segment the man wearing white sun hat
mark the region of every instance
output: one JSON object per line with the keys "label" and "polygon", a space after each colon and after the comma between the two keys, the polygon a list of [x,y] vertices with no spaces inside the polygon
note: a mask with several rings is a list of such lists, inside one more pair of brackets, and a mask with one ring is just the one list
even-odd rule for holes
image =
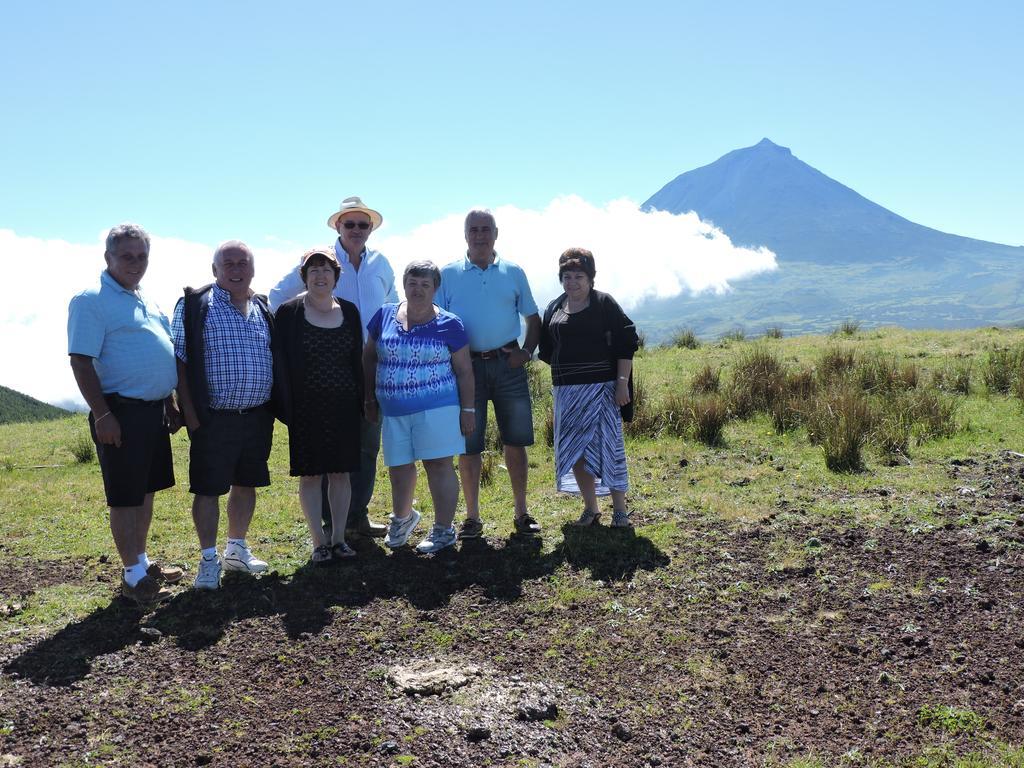
{"label": "man wearing white sun hat", "polygon": [[[393,269],[384,255],[365,246],[369,235],[382,225],[382,217],[379,212],[364,205],[359,196],[347,197],[327,220],[327,225],[339,234],[334,249],[342,270],[334,291],[335,295],[356,305],[359,311],[364,345],[367,339],[366,323],[384,303],[398,303]],[[351,473],[352,495],[347,524],[349,531],[377,538],[384,537],[387,527],[369,520],[367,508],[373,494],[382,423],[363,420],[361,424],[361,470]],[[269,293],[269,302],[273,312],[283,303],[300,294],[304,289],[298,266],[286,274]],[[324,520],[329,523],[331,514],[327,510]]]}

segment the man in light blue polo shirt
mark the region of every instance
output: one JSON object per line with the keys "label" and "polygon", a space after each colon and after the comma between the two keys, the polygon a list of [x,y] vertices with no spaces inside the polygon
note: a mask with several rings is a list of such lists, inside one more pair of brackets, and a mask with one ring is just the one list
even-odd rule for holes
{"label": "man in light blue polo shirt", "polygon": [[96,447],[103,478],[112,535],[124,566],[121,589],[124,596],[142,605],[167,599],[171,593],[161,585],[182,579],[181,568],[165,568],[149,560],[145,550],[152,514],[154,492],[175,485],[168,427],[175,432],[181,423],[172,393],[178,382],[168,318],[140,292],[139,284],[148,267],[150,242],[148,234],[136,224],[123,224],[109,230],[105,252],[107,267],[101,274],[98,284],[76,295],[69,305],[68,346],[71,367],[82,395],[90,409],[89,424]]}
{"label": "man in light blue polo shirt", "polygon": [[[525,367],[538,344],[541,322],[525,273],[518,265],[498,256],[494,249],[498,231],[493,214],[486,209],[473,209],[466,217],[464,230],[468,248],[466,256],[443,267],[438,300],[439,306],[461,317],[468,335],[474,372],[476,427],[466,440],[466,454],[459,458],[460,475],[467,508],[467,517],[458,536],[463,539],[476,538],[482,534],[479,506],[479,488],[488,399],[493,403],[515,502],[515,530],[520,533],[538,533],[541,527],[527,512],[526,497],[528,465],[526,447],[533,444],[532,410]],[[520,348],[521,318],[526,318],[525,342]]]}

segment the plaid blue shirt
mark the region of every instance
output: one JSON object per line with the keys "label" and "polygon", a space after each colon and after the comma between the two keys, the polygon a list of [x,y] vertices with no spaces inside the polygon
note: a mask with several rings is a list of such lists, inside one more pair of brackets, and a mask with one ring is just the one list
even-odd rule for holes
{"label": "plaid blue shirt", "polygon": [[[209,305],[204,326],[204,355],[210,406],[213,409],[249,409],[265,404],[270,398],[273,377],[269,327],[260,310],[250,301],[245,316],[235,308],[227,291],[214,284],[211,289]],[[183,316],[183,302],[179,302],[175,309],[172,325],[172,336],[176,357],[187,364]]]}

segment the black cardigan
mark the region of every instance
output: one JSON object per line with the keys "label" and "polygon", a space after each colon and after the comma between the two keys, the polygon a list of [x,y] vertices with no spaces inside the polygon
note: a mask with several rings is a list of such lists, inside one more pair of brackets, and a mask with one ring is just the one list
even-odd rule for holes
{"label": "black cardigan", "polygon": [[[632,359],[639,345],[635,324],[623,311],[613,297],[606,293],[591,289],[590,296],[591,306],[597,306],[603,326],[604,337],[602,346],[607,349],[607,359],[612,363],[620,359]],[[556,351],[550,329],[551,320],[555,311],[567,298],[564,293],[549,303],[543,315],[538,351],[539,358],[550,365]]]}
{"label": "black cardigan", "polygon": [[[305,395],[302,389],[305,376],[305,360],[300,334],[305,318],[303,294],[278,307],[275,317],[275,337],[274,358],[275,380],[278,384],[281,406],[278,418],[287,425],[292,413],[292,403]],[[357,383],[360,404],[363,398],[362,327],[358,310],[351,302],[335,297],[335,302],[341,307],[343,314],[343,324],[350,324],[354,328],[357,341],[350,360]]]}
{"label": "black cardigan", "polygon": [[[639,346],[639,339],[635,325],[618,304],[609,294],[592,289],[590,295],[591,306],[596,305],[600,312],[604,328],[605,342],[608,352],[608,359],[615,371],[615,361],[622,359],[632,359]],[[567,294],[563,293],[549,304],[544,313],[538,349],[538,357],[550,366],[555,352],[553,341],[550,331],[550,322],[555,311],[565,300]],[[628,382],[630,402],[620,408],[623,420],[632,421],[634,408],[633,397],[633,376],[631,371]]]}

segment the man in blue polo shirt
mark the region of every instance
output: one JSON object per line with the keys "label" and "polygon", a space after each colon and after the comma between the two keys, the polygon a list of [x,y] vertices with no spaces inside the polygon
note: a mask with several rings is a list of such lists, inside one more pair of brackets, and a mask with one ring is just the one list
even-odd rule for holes
{"label": "man in blue polo shirt", "polygon": [[[492,400],[514,496],[515,510],[514,529],[520,533],[538,533],[541,526],[528,514],[526,499],[528,465],[526,447],[533,444],[532,410],[525,367],[538,344],[541,322],[525,273],[518,265],[498,256],[494,249],[498,231],[493,214],[487,209],[473,209],[466,217],[464,231],[468,248],[466,256],[443,267],[438,303],[461,318],[468,334],[475,380],[475,431],[466,438],[466,454],[459,458],[460,475],[467,508],[467,517],[460,530],[460,539],[476,538],[482,534],[479,505],[479,490],[488,401]],[[526,334],[522,348],[517,341],[521,331],[521,316],[526,322]]]}
{"label": "man in blue polo shirt", "polygon": [[168,319],[138,288],[148,266],[150,238],[138,224],[121,224],[109,230],[104,253],[107,269],[101,273],[98,284],[76,295],[69,304],[68,347],[71,367],[82,396],[90,408],[89,423],[102,473],[112,535],[123,565],[121,588],[123,596],[142,605],[162,601],[172,594],[161,585],[176,582],[184,576],[181,568],[163,567],[149,559],[145,547],[152,518],[154,492],[175,485],[168,427],[175,432],[181,424],[172,394],[178,381]]}

